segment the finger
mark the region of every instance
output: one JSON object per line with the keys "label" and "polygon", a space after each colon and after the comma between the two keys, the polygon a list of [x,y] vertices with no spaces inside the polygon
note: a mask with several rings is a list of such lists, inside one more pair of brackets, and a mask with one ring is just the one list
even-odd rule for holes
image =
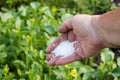
{"label": "finger", "polygon": [[55,64],[58,65],[63,65],[76,61],[81,59],[78,55],[74,53],[74,54],[71,55],[67,57],[63,58],[61,58],[57,61],[56,62]]}
{"label": "finger", "polygon": [[76,41],[74,44],[75,49],[75,53],[83,59],[87,57],[86,56],[84,52],[83,51],[82,45],[81,45],[80,41]]}
{"label": "finger", "polygon": [[60,33],[64,33],[67,32],[72,29],[72,23],[71,18],[67,20],[66,20],[63,22],[58,30]]}
{"label": "finger", "polygon": [[46,52],[49,53],[55,49],[59,43],[60,43],[65,40],[67,40],[68,37],[66,32],[65,34],[63,34],[58,38],[51,44],[47,47]]}
{"label": "finger", "polygon": [[71,42],[76,40],[76,38],[73,32],[74,31],[70,31],[68,34],[68,40],[71,41]]}
{"label": "finger", "polygon": [[46,58],[47,61],[48,59],[48,61],[55,56],[54,55],[53,53],[49,54],[48,54]]}
{"label": "finger", "polygon": [[60,56],[58,56],[52,59],[48,62],[49,65],[54,66],[57,60],[60,59]]}

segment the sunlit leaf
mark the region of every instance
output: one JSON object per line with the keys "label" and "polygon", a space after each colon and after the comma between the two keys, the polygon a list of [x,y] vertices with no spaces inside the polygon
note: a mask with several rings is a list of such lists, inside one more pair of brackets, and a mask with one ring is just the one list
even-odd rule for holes
{"label": "sunlit leaf", "polygon": [[4,74],[7,74],[9,72],[9,68],[8,65],[5,65],[4,70],[3,68]]}
{"label": "sunlit leaf", "polygon": [[21,70],[18,68],[17,71],[18,75],[21,76],[23,74]]}
{"label": "sunlit leaf", "polygon": [[5,22],[9,19],[14,17],[13,16],[11,12],[7,12],[7,13],[2,14],[4,13],[0,13],[0,16],[3,22]]}
{"label": "sunlit leaf", "polygon": [[36,2],[32,2],[31,4],[30,2],[31,7],[36,10],[40,7],[40,3]]}
{"label": "sunlit leaf", "polygon": [[20,11],[22,16],[26,16],[27,14],[27,7],[22,6],[20,7],[19,8],[19,13]]}
{"label": "sunlit leaf", "polygon": [[53,18],[53,17],[50,10],[48,6],[44,6],[46,7],[42,7],[42,9],[46,15]]}
{"label": "sunlit leaf", "polygon": [[0,59],[6,58],[7,56],[8,55],[4,52],[1,52],[0,55]]}
{"label": "sunlit leaf", "polygon": [[61,19],[64,21],[65,20],[72,17],[74,15],[69,14],[66,14],[62,15]]}
{"label": "sunlit leaf", "polygon": [[21,24],[21,20],[19,16],[16,20],[15,25],[16,28],[19,29],[20,29]]}
{"label": "sunlit leaf", "polygon": [[3,51],[5,48],[5,44],[1,44],[0,47],[0,51]]}
{"label": "sunlit leaf", "polygon": [[101,60],[105,63],[107,63],[114,60],[114,53],[107,48],[105,49],[101,52]]}
{"label": "sunlit leaf", "polygon": [[43,49],[42,51],[41,49],[39,54],[41,59],[43,60],[45,56],[45,52],[44,54]]}
{"label": "sunlit leaf", "polygon": [[117,63],[120,68],[120,57],[117,58]]}

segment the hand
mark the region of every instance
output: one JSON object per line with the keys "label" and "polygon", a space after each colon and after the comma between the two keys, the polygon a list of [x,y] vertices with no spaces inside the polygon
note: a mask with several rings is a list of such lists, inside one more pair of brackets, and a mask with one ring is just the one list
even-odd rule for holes
{"label": "hand", "polygon": [[[48,54],[48,56],[46,58],[49,62],[50,65],[62,65],[66,64],[79,60],[91,57],[92,56],[99,52],[100,50],[104,48],[104,46],[102,42],[96,34],[96,32],[94,30],[92,23],[93,16],[91,15],[87,15],[83,14],[81,15],[77,15],[69,19],[64,21],[61,26],[58,30],[58,31],[63,34],[57,38],[52,44],[50,44],[46,50]],[[75,47],[75,53],[67,57],[63,58],[62,58],[59,56],[53,59],[52,58],[53,53],[52,52],[60,42],[64,41],[65,40],[76,41],[78,42],[74,45]]]}

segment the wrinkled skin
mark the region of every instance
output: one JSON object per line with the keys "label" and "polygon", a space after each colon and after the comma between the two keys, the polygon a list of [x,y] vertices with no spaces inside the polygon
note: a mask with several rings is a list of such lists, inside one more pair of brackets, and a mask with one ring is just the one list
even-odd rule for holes
{"label": "wrinkled skin", "polygon": [[[58,30],[61,34],[61,36],[60,36],[51,44],[47,47],[46,51],[48,54],[49,55],[45,58],[48,60],[50,66],[51,65],[63,65],[79,60],[83,59],[88,58],[96,54],[102,49],[104,48],[104,46],[102,42],[96,34],[96,32],[95,32],[92,24],[92,20],[93,16],[89,15],[82,14],[80,15],[78,14],[71,18],[67,20],[66,20],[63,22]],[[63,58],[62,58],[59,56],[55,58],[52,58],[53,54],[52,52],[55,48],[60,42],[65,41],[63,40],[77,41],[76,45],[75,43],[74,45],[75,49],[75,53],[67,57]]]}

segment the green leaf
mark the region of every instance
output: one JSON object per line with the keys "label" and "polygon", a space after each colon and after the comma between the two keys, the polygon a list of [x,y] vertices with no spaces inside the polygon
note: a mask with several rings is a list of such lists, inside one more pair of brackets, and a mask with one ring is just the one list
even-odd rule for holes
{"label": "green leaf", "polygon": [[55,69],[57,70],[53,70],[53,72],[56,76],[57,74],[57,79],[61,79],[61,78],[65,77],[65,73],[60,71],[59,69]]}
{"label": "green leaf", "polygon": [[104,63],[108,63],[114,60],[114,53],[107,48],[101,51],[101,59]]}
{"label": "green leaf", "polygon": [[8,13],[0,13],[1,20],[4,22],[5,22],[9,19],[14,17],[13,16],[11,12],[6,12]]}
{"label": "green leaf", "polygon": [[82,80],[91,80],[92,76],[91,75],[93,74],[89,73],[85,73],[83,76]]}
{"label": "green leaf", "polygon": [[41,8],[45,14],[46,15],[52,18],[53,18],[53,15],[52,15],[50,10],[48,6],[43,7]]}
{"label": "green leaf", "polygon": [[72,17],[74,15],[69,14],[66,14],[62,15],[61,19],[64,21],[65,20]]}
{"label": "green leaf", "polygon": [[22,72],[18,67],[17,72],[19,76],[22,76],[23,73]]}
{"label": "green leaf", "polygon": [[18,80],[27,80],[25,78],[21,78]]}
{"label": "green leaf", "polygon": [[91,72],[95,70],[89,66],[86,65],[85,67],[84,65],[80,67],[80,71],[78,72],[82,73]]}
{"label": "green leaf", "polygon": [[56,33],[55,32],[55,30],[53,26],[48,25],[48,26],[45,27],[45,31],[49,33],[50,34]]}
{"label": "green leaf", "polygon": [[20,29],[21,24],[21,20],[20,17],[17,17],[15,24],[15,27],[18,29]]}
{"label": "green leaf", "polygon": [[0,59],[6,58],[7,56],[7,54],[3,52],[1,53],[0,54]]}
{"label": "green leaf", "polygon": [[13,79],[14,75],[12,72],[8,72],[10,73],[6,76],[5,80],[12,80],[10,79],[15,80]]}
{"label": "green leaf", "polygon": [[0,70],[0,80],[2,80],[2,76],[4,72],[2,71],[4,70]]}
{"label": "green leaf", "polygon": [[32,2],[31,4],[30,2],[31,7],[36,10],[40,7],[40,3],[36,2]]}
{"label": "green leaf", "polygon": [[19,68],[25,69],[25,63],[23,61],[19,60],[16,60],[13,62],[16,67]]}
{"label": "green leaf", "polygon": [[9,66],[6,64],[4,67],[3,72],[4,70],[4,74],[7,74],[9,71]]}
{"label": "green leaf", "polygon": [[41,59],[43,60],[45,56],[45,52],[44,54],[43,50],[40,50],[39,54]]}
{"label": "green leaf", "polygon": [[46,74],[44,74],[44,80],[52,80],[48,78],[50,77]]}
{"label": "green leaf", "polygon": [[27,14],[27,7],[23,6],[19,7],[19,13],[20,11],[22,16],[26,16]]}
{"label": "green leaf", "polygon": [[26,23],[28,26],[31,26],[31,24],[30,20],[27,20]]}
{"label": "green leaf", "polygon": [[1,44],[0,47],[0,51],[3,51],[5,48],[5,44]]}
{"label": "green leaf", "polygon": [[117,58],[117,63],[120,68],[120,57]]}
{"label": "green leaf", "polygon": [[117,68],[116,68],[112,71],[112,75],[118,77],[119,76],[120,78],[120,67]]}

